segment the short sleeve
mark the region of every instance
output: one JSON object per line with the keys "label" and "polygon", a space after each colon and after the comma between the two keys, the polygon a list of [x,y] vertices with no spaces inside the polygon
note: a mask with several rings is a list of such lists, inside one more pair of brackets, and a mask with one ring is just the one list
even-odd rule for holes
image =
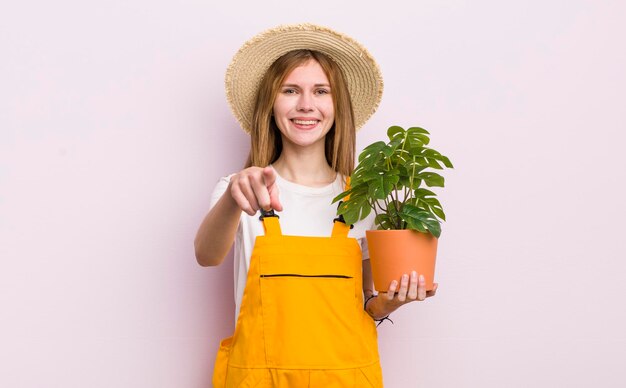
{"label": "short sleeve", "polygon": [[220,178],[212,192],[210,200],[210,209],[214,206],[224,194],[228,188],[232,174],[228,176]]}
{"label": "short sleeve", "polygon": [[364,236],[360,241],[362,253],[362,260],[366,260],[369,259],[369,252],[367,240]]}
{"label": "short sleeve", "polygon": [[[362,260],[366,260],[369,259],[369,250],[366,235],[359,239],[359,241],[361,246],[362,254]],[[375,218],[372,212],[365,220],[362,221],[364,222],[366,226],[366,230],[374,230],[376,229]]]}

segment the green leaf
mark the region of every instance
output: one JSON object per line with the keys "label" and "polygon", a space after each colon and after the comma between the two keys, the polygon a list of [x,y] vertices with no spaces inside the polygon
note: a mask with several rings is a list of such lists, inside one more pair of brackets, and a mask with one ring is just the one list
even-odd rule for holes
{"label": "green leaf", "polygon": [[430,209],[436,216],[445,221],[446,219],[445,213],[441,207],[431,207]]}
{"label": "green leaf", "polygon": [[389,230],[394,229],[392,221],[390,217],[390,216],[385,213],[380,213],[382,214],[378,214],[375,218],[375,224],[378,225],[378,229],[387,230]]}
{"label": "green leaf", "polygon": [[345,191],[341,193],[335,197],[333,199],[331,203],[332,204],[344,199],[347,195],[349,195],[352,190],[352,189]]}
{"label": "green leaf", "polygon": [[408,150],[397,149],[390,159],[391,163],[395,166],[401,165],[405,164],[408,160],[412,160],[412,158]]}
{"label": "green leaf", "polygon": [[424,147],[422,154],[427,157],[436,158],[440,157],[441,155],[440,153],[430,148]]}
{"label": "green leaf", "polygon": [[424,220],[423,222],[426,227],[431,233],[435,237],[439,238],[441,234],[441,226],[438,220],[434,219],[430,219],[428,220]]}
{"label": "green leaf", "polygon": [[412,160],[407,160],[403,165],[407,171],[408,175],[414,174],[414,177],[415,176],[428,167],[426,162],[425,164],[423,158],[417,157],[416,156],[416,160],[410,159]]}
{"label": "green leaf", "polygon": [[441,155],[441,160],[447,168],[454,168],[451,162],[448,157]]}
{"label": "green leaf", "polygon": [[373,143],[365,148],[363,150],[360,154],[358,159],[360,163],[366,159],[373,158],[377,157],[386,146],[387,146],[385,142],[381,141],[380,141]]}
{"label": "green leaf", "polygon": [[357,168],[352,174],[350,177],[350,183],[352,187],[355,187],[360,184],[363,183],[363,176],[367,170],[368,169],[360,168],[362,167],[357,167]]}
{"label": "green leaf", "polygon": [[363,197],[367,194],[368,186],[365,184],[360,184],[358,185],[353,185],[350,189],[343,192],[338,195],[333,199],[331,203],[334,203],[344,199],[349,194],[351,199]]}
{"label": "green leaf", "polygon": [[354,187],[358,185],[362,184],[366,182],[374,177],[375,178],[377,174],[383,174],[386,170],[385,165],[379,165],[369,166],[366,168],[360,165],[351,176],[351,185]]}
{"label": "green leaf", "polygon": [[375,166],[381,164],[384,160],[384,155],[380,151],[377,155],[372,155],[364,159],[360,162],[359,167],[363,167],[362,168],[367,170],[371,169]]}
{"label": "green leaf", "polygon": [[422,179],[427,186],[432,187],[444,187],[444,178],[440,175],[436,173],[430,172],[422,172],[416,176],[421,179]]}
{"label": "green leaf", "polygon": [[376,171],[371,171],[371,170],[363,173],[362,177],[362,181],[368,183],[373,180],[377,180],[381,178],[384,174],[382,172]]}
{"label": "green leaf", "polygon": [[427,145],[430,141],[429,132],[422,128],[418,127],[412,127],[406,130],[406,137],[411,147]]}
{"label": "green leaf", "polygon": [[438,199],[433,197],[424,197],[420,198],[416,196],[416,198],[419,198],[420,204],[424,204],[424,207],[427,207],[427,209],[443,220],[445,221],[445,214],[443,211],[442,205]]}
{"label": "green leaf", "polygon": [[[411,183],[410,178],[406,175],[400,175],[399,178],[398,186],[404,187],[408,187],[410,188]],[[413,181],[414,183],[415,185],[415,181]]]}
{"label": "green leaf", "polygon": [[423,152],[424,157],[425,156],[430,157],[442,162],[447,168],[453,168],[453,166],[448,157],[447,157],[443,155],[437,151],[429,148],[425,148]]}
{"label": "green leaf", "polygon": [[394,147],[394,150],[398,147],[403,144],[404,140],[404,138],[397,138],[392,140],[388,143],[393,149]]}
{"label": "green leaf", "polygon": [[402,217],[408,224],[410,229],[415,229],[421,231],[425,228],[432,233],[435,237],[439,237],[441,230],[440,224],[435,215],[430,212],[410,204],[405,204],[401,212]]}
{"label": "green leaf", "polygon": [[395,139],[396,138],[404,138],[405,132],[406,132],[402,127],[398,126],[392,126],[388,128],[387,132],[388,138],[389,136],[390,141]]}
{"label": "green leaf", "polygon": [[407,138],[408,144],[412,147],[422,147],[428,144],[430,140],[426,135],[421,135],[417,134]]}
{"label": "green leaf", "polygon": [[420,221],[412,219],[407,220],[408,229],[417,230],[423,233],[427,233],[428,231],[427,227]]}
{"label": "green leaf", "polygon": [[433,158],[426,158],[428,166],[437,169],[443,169],[443,167]]}
{"label": "green leaf", "polygon": [[416,206],[406,203],[402,208],[400,212],[400,214],[403,218],[406,217],[405,220],[409,219],[410,218],[418,219],[423,218],[429,216],[429,212],[419,208]]}
{"label": "green leaf", "polygon": [[414,192],[414,194],[416,198],[425,198],[430,196],[434,196],[437,195],[433,192],[429,190],[424,188],[419,188],[421,189],[416,189]]}
{"label": "green leaf", "polygon": [[387,197],[393,188],[393,186],[399,181],[399,176],[395,174],[386,174],[384,175],[380,175],[375,179],[368,182],[369,186],[368,194],[371,198],[376,199],[383,199]]}
{"label": "green leaf", "polygon": [[353,224],[360,220],[366,218],[372,210],[368,201],[366,197],[362,196],[357,198],[352,198],[342,203],[338,210],[337,214],[342,214],[347,224]]}
{"label": "green leaf", "polygon": [[[422,180],[416,177],[419,174],[415,174],[412,178],[410,174],[407,175],[401,176],[400,175],[400,179],[398,183],[402,185],[402,187],[407,187],[412,190],[414,190],[418,188],[422,185]],[[422,168],[414,170],[418,172],[422,170]]]}
{"label": "green leaf", "polygon": [[418,166],[423,167],[428,167],[428,162],[426,158],[419,156],[414,156],[413,160]]}
{"label": "green leaf", "polygon": [[386,146],[386,147],[382,149],[382,152],[387,158],[394,154],[394,148],[391,146]]}
{"label": "green leaf", "polygon": [[428,135],[430,134],[426,129],[419,127],[411,127],[406,130],[406,131],[409,135],[414,134],[424,134]]}

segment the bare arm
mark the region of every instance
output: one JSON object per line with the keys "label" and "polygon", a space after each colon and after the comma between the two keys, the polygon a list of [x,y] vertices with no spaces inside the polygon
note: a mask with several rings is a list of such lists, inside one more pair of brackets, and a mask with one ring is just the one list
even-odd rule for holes
{"label": "bare arm", "polygon": [[229,250],[233,242],[241,214],[241,209],[231,195],[231,182],[222,196],[205,217],[200,226],[195,238],[194,243],[196,259],[201,266],[215,266],[221,264]]}
{"label": "bare arm", "polygon": [[367,259],[362,261],[362,277],[364,297],[366,299],[373,295],[374,293],[373,277],[372,276],[370,260]]}
{"label": "bare arm", "polygon": [[219,265],[224,259],[233,242],[242,211],[252,216],[261,208],[267,209],[271,208],[281,211],[282,207],[278,199],[278,190],[275,183],[276,177],[272,167],[261,168],[257,167],[250,167],[232,176],[227,189],[220,199],[205,217],[199,228],[194,242],[196,258],[199,264],[203,266],[212,266]]}

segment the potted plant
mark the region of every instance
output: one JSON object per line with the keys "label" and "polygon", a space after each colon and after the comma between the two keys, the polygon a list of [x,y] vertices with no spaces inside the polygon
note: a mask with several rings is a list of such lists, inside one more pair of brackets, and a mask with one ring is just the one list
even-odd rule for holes
{"label": "potted plant", "polygon": [[441,221],[445,221],[445,214],[436,194],[424,187],[444,187],[444,178],[432,169],[454,168],[448,157],[427,146],[430,141],[428,130],[418,127],[404,128],[392,125],[387,132],[389,142],[378,141],[365,148],[359,156],[357,166],[350,177],[350,187],[333,199],[333,203],[341,201],[336,212],[348,224],[352,224],[368,216],[372,210],[376,213],[375,222],[378,229],[366,231],[375,287],[379,291],[386,291],[393,278],[400,281],[401,274],[416,270],[425,276],[428,290],[433,288],[434,270],[438,239],[441,233]]}

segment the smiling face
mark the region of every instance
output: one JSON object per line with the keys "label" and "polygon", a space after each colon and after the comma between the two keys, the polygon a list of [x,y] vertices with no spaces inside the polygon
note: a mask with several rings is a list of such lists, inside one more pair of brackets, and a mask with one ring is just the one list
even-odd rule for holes
{"label": "smiling face", "polygon": [[[257,166],[263,167],[275,162],[285,150],[300,152],[306,149],[296,147],[298,145],[316,144],[315,153],[320,145],[329,166],[346,176],[350,175],[354,168],[356,141],[354,115],[348,85],[341,68],[325,54],[309,50],[293,50],[279,57],[268,69],[262,79],[255,98],[251,132],[251,147],[246,167]],[[305,114],[296,111],[295,117],[302,116],[308,120],[315,113],[318,123],[325,119],[322,125],[318,124],[317,129],[324,127],[319,133],[310,130],[307,136],[302,128],[293,127],[287,106],[290,97],[297,96],[298,90],[284,91],[282,87],[295,82],[287,79],[311,69],[304,65],[317,68],[315,72],[321,80],[312,82],[330,86],[331,98],[323,91],[317,91],[319,97],[313,100],[320,102],[324,97],[325,104],[318,103],[317,107],[318,111]],[[317,133],[317,142],[309,140],[314,137]],[[299,133],[306,136],[295,136]],[[313,148],[305,148],[310,152]],[[297,123],[301,126],[307,123]]]}
{"label": "smiling face", "polygon": [[314,145],[324,147],[324,138],[334,123],[334,109],[330,83],[324,71],[318,62],[311,59],[295,69],[285,77],[274,102],[273,108],[274,120],[281,133],[283,146],[309,147]]}

